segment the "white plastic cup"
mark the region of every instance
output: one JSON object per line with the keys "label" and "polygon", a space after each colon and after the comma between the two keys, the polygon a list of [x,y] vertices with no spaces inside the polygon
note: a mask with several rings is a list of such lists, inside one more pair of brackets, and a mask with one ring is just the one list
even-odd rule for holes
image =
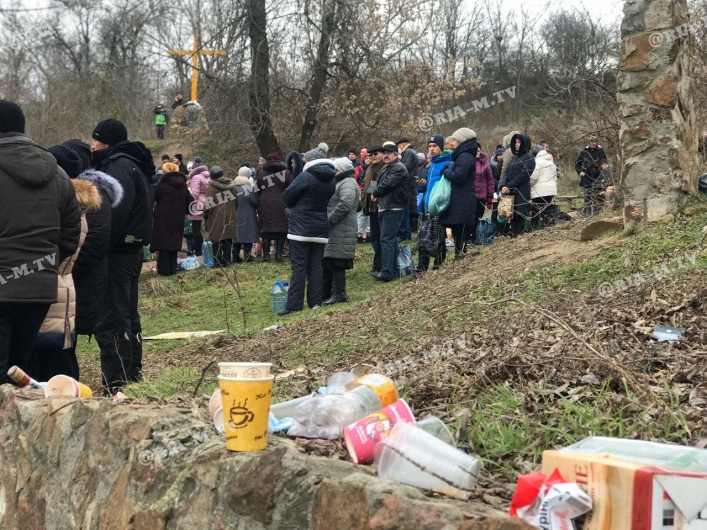
{"label": "white plastic cup", "polygon": [[209,403],[209,411],[211,416],[213,417],[217,409],[222,407],[221,391],[220,388],[216,388],[211,397]]}
{"label": "white plastic cup", "polygon": [[270,377],[271,363],[239,362],[222,362],[218,364],[220,371],[220,375],[225,378],[238,379],[258,379]]}
{"label": "white plastic cup", "polygon": [[326,394],[332,394],[338,389],[344,386],[355,379],[357,377],[351,372],[337,372],[332,375],[328,380],[326,388]]}
{"label": "white plastic cup", "polygon": [[218,406],[212,415],[212,417],[216,430],[220,433],[225,433],[225,424],[224,420],[223,409],[220,402],[219,402]]}
{"label": "white plastic cup", "polygon": [[434,437],[439,439],[451,446],[456,448],[456,443],[452,435],[446,425],[438,418],[434,416],[430,416],[415,423],[417,427],[433,435]]}
{"label": "white plastic cup", "polygon": [[395,425],[388,438],[376,445],[374,456],[375,465],[380,477],[390,479],[397,482],[445,494],[458,499],[468,500],[476,484],[476,478],[480,465],[477,459],[453,447],[411,423],[400,422]]}

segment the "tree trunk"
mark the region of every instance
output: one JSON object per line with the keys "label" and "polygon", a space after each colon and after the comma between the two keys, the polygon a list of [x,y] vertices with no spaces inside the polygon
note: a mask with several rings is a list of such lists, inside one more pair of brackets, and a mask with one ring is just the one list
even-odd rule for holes
{"label": "tree trunk", "polygon": [[336,25],[335,12],[336,0],[325,2],[322,16],[321,33],[313,68],[313,75],[312,84],[309,93],[309,103],[306,110],[299,143],[299,151],[304,152],[310,149],[313,134],[318,122],[319,106],[327,79],[329,58],[331,49],[331,37]]}
{"label": "tree trunk", "polygon": [[249,109],[250,125],[257,145],[262,157],[274,152],[282,155],[273,128],[270,113],[269,72],[269,47],[266,30],[266,17],[265,0],[248,0],[248,19],[252,61],[251,66],[251,75],[249,91]]}

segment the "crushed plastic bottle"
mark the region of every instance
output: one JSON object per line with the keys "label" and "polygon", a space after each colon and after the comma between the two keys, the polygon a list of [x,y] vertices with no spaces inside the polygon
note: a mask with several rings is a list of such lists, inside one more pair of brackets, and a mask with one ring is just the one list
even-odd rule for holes
{"label": "crushed plastic bottle", "polygon": [[212,242],[208,241],[204,241],[202,245],[202,251],[203,265],[207,267],[214,267],[213,251]]}
{"label": "crushed plastic bottle", "polygon": [[278,279],[274,284],[270,294],[271,304],[271,309],[274,314],[276,314],[284,310],[286,306],[287,302],[288,293],[283,287],[282,280]]}
{"label": "crushed plastic bottle", "polygon": [[378,374],[370,374],[352,381],[332,394],[326,395],[317,395],[299,405],[293,412],[293,424],[287,435],[294,437],[331,439],[338,439],[341,434],[341,429],[375,412],[397,400],[397,392],[393,383],[389,378]]}

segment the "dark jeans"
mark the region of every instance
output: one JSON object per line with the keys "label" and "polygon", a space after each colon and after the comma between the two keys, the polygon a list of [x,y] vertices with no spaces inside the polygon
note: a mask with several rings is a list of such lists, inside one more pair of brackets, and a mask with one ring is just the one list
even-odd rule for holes
{"label": "dark jeans", "polygon": [[554,217],[551,210],[554,205],[551,204],[555,196],[546,196],[544,197],[536,197],[531,200],[531,226],[535,228],[539,226],[541,216],[542,217]]}
{"label": "dark jeans", "polygon": [[386,280],[393,280],[397,275],[397,259],[399,250],[398,239],[398,235],[405,210],[387,210],[382,212],[378,212],[378,219],[380,223],[381,269],[381,277]]}
{"label": "dark jeans", "polygon": [[409,206],[406,206],[403,215],[398,235],[399,239],[403,241],[411,240],[411,230],[410,213]]}
{"label": "dark jeans", "polygon": [[511,233],[512,237],[515,237],[521,234],[525,231],[525,218],[522,216],[515,213],[512,218],[510,223]]}
{"label": "dark jeans", "polygon": [[201,227],[202,221],[198,220],[192,221],[192,229],[194,241],[194,249],[196,256],[202,256],[203,236],[201,231]]}
{"label": "dark jeans", "polygon": [[177,251],[159,251],[157,261],[157,271],[159,275],[166,276],[170,276],[176,274],[177,270]]}
{"label": "dark jeans", "polygon": [[101,351],[101,363],[104,386],[111,392],[115,392],[127,383],[142,380],[142,347],[141,324],[138,309],[138,284],[143,260],[142,249],[138,248],[130,252],[108,254],[109,276],[104,311],[96,325],[96,338]]}
{"label": "dark jeans", "polygon": [[219,266],[226,267],[231,265],[232,251],[232,239],[226,239],[218,241],[213,241],[212,244],[214,263],[215,266]]}
{"label": "dark jeans", "polygon": [[[253,245],[252,243],[237,243],[233,242],[233,262],[239,263],[252,260],[251,254]],[[240,257],[241,248],[243,251],[243,258]]]}
{"label": "dark jeans", "polygon": [[16,365],[29,373],[29,365],[38,332],[47,314],[51,304],[27,303],[0,303],[0,384],[10,383],[10,379],[6,376],[9,367]]}
{"label": "dark jeans", "polygon": [[156,125],[156,130],[157,138],[160,139],[164,139],[164,132],[165,126],[163,125]]}
{"label": "dark jeans", "polygon": [[381,266],[382,253],[381,246],[381,232],[378,212],[370,212],[370,232],[369,236],[374,252],[374,256],[372,270],[376,272],[381,272]]}
{"label": "dark jeans", "polygon": [[291,267],[291,277],[286,308],[292,311],[303,310],[305,287],[307,292],[307,303],[310,308],[321,305],[323,300],[322,296],[323,282],[323,257],[325,244],[318,243],[289,240]]}

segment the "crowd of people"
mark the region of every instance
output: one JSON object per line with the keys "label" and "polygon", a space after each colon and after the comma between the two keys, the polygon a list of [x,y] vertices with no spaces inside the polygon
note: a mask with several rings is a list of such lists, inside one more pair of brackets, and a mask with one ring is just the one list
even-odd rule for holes
{"label": "crowd of people", "polygon": [[[446,258],[445,233],[451,230],[455,260],[462,259],[474,243],[479,220],[496,214],[499,197],[514,196],[512,212],[499,232],[516,238],[534,217],[556,218],[557,170],[549,143],[532,144],[531,137],[514,130],[488,157],[473,130],[461,127],[446,139],[439,133],[429,136],[425,153],[416,151],[408,137],[331,158],[326,142],[304,153],[290,152],[284,162],[276,152],[258,160],[256,167],[244,162],[233,176],[216,164],[208,167],[200,156],[185,165],[182,154],[164,155],[158,169],[149,150],[140,142],[128,140],[126,127],[116,119],[103,120],[93,129],[91,145],[74,138],[45,149],[26,137],[24,115],[18,104],[0,99],[0,179],[6,191],[0,198],[0,377],[5,382],[8,367],[15,364],[40,381],[61,373],[79,378],[76,350],[77,335],[94,336],[99,346],[104,390],[107,396],[142,378],[142,333],[138,305],[138,281],[143,267],[145,247],[157,254],[157,274],[175,275],[185,239],[188,254],[198,256],[212,248],[215,267],[257,260],[281,262],[288,255],[292,272],[286,307],[279,316],[303,310],[305,301],[310,309],[348,301],[345,271],[353,269],[357,243],[371,243],[374,253],[370,274],[376,282],[390,282],[399,277],[399,246],[426,222],[441,225],[439,253],[420,253],[416,274],[442,265]],[[607,157],[593,136],[574,164],[585,194],[585,213],[591,214],[614,194]],[[436,188],[445,178],[450,189],[444,211],[430,211]]]}

